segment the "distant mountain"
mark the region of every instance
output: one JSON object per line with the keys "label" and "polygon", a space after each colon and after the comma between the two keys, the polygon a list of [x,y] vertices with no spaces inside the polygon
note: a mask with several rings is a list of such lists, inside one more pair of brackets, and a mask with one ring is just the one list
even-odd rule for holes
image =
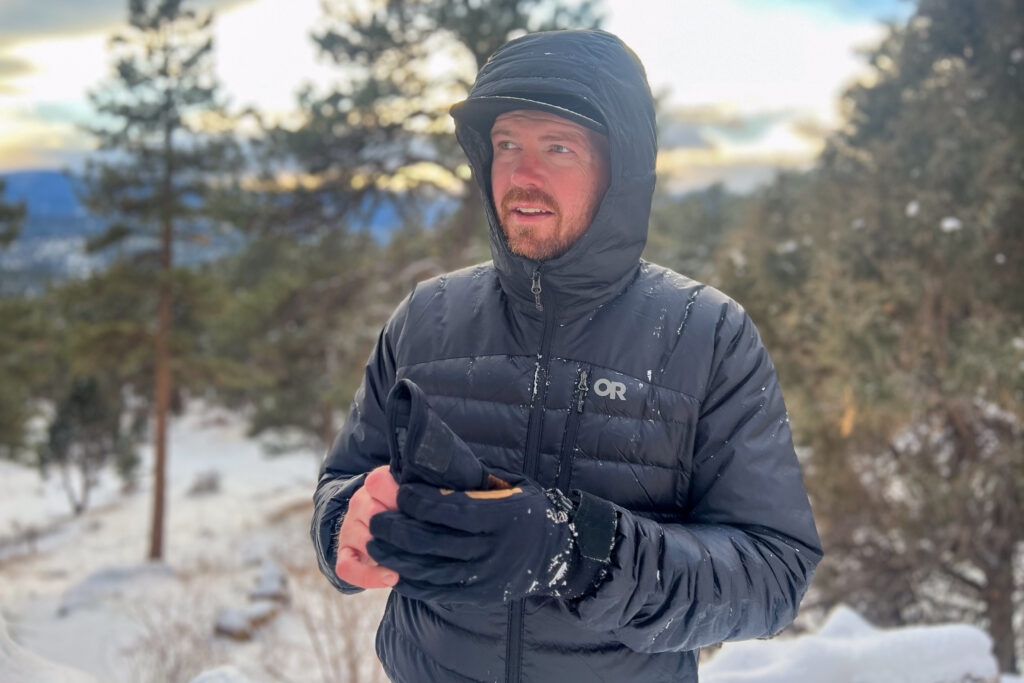
{"label": "distant mountain", "polygon": [[4,201],[25,202],[29,216],[70,217],[84,215],[84,209],[73,192],[73,180],[63,172],[55,170],[40,170],[16,172],[0,175],[6,182]]}
{"label": "distant mountain", "polygon": [[[49,282],[59,281],[69,277],[81,277],[104,267],[111,257],[103,254],[92,254],[85,251],[86,240],[103,232],[107,224],[106,220],[91,214],[75,195],[75,180],[60,170],[33,170],[0,174],[6,183],[3,199],[8,202],[24,202],[27,210],[24,224],[18,239],[0,253],[0,293],[38,292]],[[176,259],[180,263],[188,265],[219,258],[240,248],[244,241],[240,237],[211,231],[210,240],[203,245],[184,243],[178,248]],[[393,204],[383,204],[375,210],[366,227],[378,241],[386,241],[393,231],[401,227],[401,217]],[[457,201],[451,198],[441,198],[430,205],[423,215],[423,224],[429,225],[442,219],[457,207]]]}

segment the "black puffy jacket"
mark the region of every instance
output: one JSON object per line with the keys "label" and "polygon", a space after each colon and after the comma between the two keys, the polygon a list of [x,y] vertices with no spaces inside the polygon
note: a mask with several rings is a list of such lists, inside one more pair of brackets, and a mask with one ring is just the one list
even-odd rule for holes
{"label": "black puffy jacket", "polygon": [[427,393],[431,405],[489,467],[524,473],[544,486],[584,490],[617,506],[621,514],[609,574],[593,593],[575,601],[534,598],[488,607],[420,602],[392,592],[377,637],[377,650],[387,674],[396,681],[556,681],[675,682],[696,680],[696,648],[721,641],[771,635],[792,621],[821,552],[774,369],[755,328],[741,307],[717,290],[642,260],[653,189],[656,146],[653,108],[643,71],[635,56],[612,35],[599,32],[558,32],[528,35],[501,48],[482,70],[471,94],[550,91],[588,98],[609,127],[611,182],[591,227],[564,256],[538,263],[509,253],[489,198],[490,145],[486,133],[460,123],[456,131],[487,201],[493,261],[420,283],[383,329],[344,427],[322,464],[311,531],[321,571],[344,593],[357,591],[334,575],[336,535],[349,497],[362,484],[362,473],[387,462],[383,404],[397,378],[411,378]]}

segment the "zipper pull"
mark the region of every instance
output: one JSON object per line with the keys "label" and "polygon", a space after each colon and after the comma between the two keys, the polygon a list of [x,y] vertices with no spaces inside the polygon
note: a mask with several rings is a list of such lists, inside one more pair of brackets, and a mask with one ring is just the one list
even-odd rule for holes
{"label": "zipper pull", "polygon": [[540,270],[538,269],[533,273],[531,292],[534,296],[535,300],[535,304],[538,311],[543,311],[543,307],[541,301],[541,297]]}
{"label": "zipper pull", "polygon": [[581,373],[579,382],[577,386],[578,391],[577,410],[578,414],[583,412],[583,406],[586,395],[588,391],[588,386],[587,382],[588,376],[588,372],[584,369]]}

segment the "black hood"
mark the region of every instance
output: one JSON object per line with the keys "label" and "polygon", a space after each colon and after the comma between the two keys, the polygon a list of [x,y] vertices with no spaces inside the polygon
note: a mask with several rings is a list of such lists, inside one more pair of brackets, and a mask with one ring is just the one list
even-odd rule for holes
{"label": "black hood", "polygon": [[610,181],[602,202],[588,230],[564,255],[541,263],[511,253],[500,226],[490,190],[491,147],[489,129],[493,119],[481,124],[479,120],[460,117],[456,104],[456,135],[466,154],[485,201],[492,254],[503,288],[515,304],[535,310],[531,284],[534,273],[540,269],[544,306],[553,306],[560,318],[572,317],[605,303],[623,289],[634,276],[645,244],[654,185],[657,147],[653,101],[642,64],[633,52],[614,35],[601,31],[555,31],[532,34],[511,41],[495,52],[482,68],[468,99],[532,93],[547,101],[561,97],[586,102],[606,128],[609,141]]}

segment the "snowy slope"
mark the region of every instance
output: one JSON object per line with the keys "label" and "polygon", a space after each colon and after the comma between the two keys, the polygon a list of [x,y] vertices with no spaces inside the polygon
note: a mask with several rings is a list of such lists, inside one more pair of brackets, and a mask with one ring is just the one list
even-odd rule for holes
{"label": "snowy slope", "polygon": [[[18,667],[52,667],[37,680],[87,680],[61,667],[72,667],[105,682],[188,681],[208,669],[207,681],[333,681],[384,683],[373,653],[373,634],[387,594],[381,591],[340,599],[316,571],[308,538],[311,495],[319,462],[318,454],[307,452],[268,458],[235,416],[198,408],[172,424],[169,463],[169,501],[165,564],[144,563],[149,521],[148,473],[143,473],[141,492],[121,496],[113,479],[105,480],[94,508],[78,519],[70,518],[57,481],[41,483],[36,472],[0,461],[0,681],[29,681]],[[872,627],[847,608],[836,608],[817,632],[798,637],[727,644],[701,666],[701,683],[886,683],[944,683],[997,680],[989,637],[975,627],[960,625],[883,630]],[[219,472],[219,491],[189,496],[194,483]],[[244,642],[223,633],[265,618]],[[30,542],[20,538],[28,527],[40,531]],[[1004,677],[1002,683],[1024,683],[1024,679]],[[286,582],[287,596],[278,592]]]}

